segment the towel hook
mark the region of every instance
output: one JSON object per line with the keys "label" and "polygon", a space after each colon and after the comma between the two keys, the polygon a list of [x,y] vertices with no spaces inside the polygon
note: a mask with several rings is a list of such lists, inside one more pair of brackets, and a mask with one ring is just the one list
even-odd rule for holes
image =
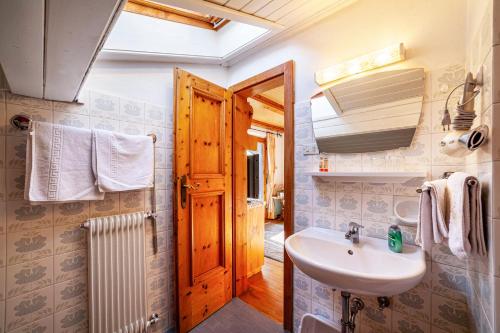
{"label": "towel hook", "polygon": [[156,134],[152,133],[151,133],[147,135],[151,137],[152,137],[153,141],[153,143],[156,143],[157,139],[157,138]]}
{"label": "towel hook", "polygon": [[31,122],[31,117],[28,115],[22,114],[18,114],[13,116],[10,120],[10,124],[15,128],[22,131],[28,130]]}

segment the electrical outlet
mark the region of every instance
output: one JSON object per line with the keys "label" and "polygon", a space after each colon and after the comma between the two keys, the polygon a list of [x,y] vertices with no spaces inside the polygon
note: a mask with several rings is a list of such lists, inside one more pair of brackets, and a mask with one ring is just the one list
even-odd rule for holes
{"label": "electrical outlet", "polygon": [[303,153],[305,155],[318,155],[319,153],[319,152],[318,148],[316,144],[311,144],[306,146],[305,147]]}

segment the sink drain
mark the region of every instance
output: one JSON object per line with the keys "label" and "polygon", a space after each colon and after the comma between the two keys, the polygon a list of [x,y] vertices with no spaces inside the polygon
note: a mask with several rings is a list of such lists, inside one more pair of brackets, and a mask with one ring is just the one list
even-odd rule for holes
{"label": "sink drain", "polygon": [[353,251],[351,250],[349,250],[347,251],[349,255],[353,255]]}

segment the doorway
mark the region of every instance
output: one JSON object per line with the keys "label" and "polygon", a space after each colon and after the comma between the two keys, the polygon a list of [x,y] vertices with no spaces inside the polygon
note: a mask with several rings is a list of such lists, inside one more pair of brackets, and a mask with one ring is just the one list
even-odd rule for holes
{"label": "doorway", "polygon": [[[282,240],[293,233],[293,163],[294,159],[293,124],[293,62],[290,61],[226,89],[180,69],[175,70],[175,192],[174,205],[176,248],[178,329],[181,333],[190,331],[229,303],[236,304],[232,299],[248,290],[250,278],[261,271],[263,276],[267,274],[261,267],[273,269],[270,265],[249,265],[248,255],[261,243],[248,238],[258,233],[256,229],[248,233],[248,198],[253,195],[255,200],[278,200],[280,209],[276,210],[273,203],[261,205],[261,209],[272,217],[273,222],[282,226]],[[255,123],[253,107],[248,103],[248,99],[279,87],[283,93],[282,126]],[[293,316],[292,311],[292,262],[281,250],[283,257],[281,268],[273,270],[281,274],[274,278],[281,293],[277,298],[277,308],[282,309],[278,319],[286,330],[292,331]],[[283,137],[283,183],[281,187],[272,185],[267,191],[265,184],[270,184],[265,159],[271,142],[268,136],[275,141],[279,134]],[[266,139],[248,135],[248,131],[253,126],[254,131],[266,134]],[[251,181],[247,173],[249,166],[254,175],[263,175]],[[264,245],[261,245],[262,260],[280,261],[264,257]],[[264,238],[265,224],[258,227]],[[248,241],[252,247],[248,251]],[[265,222],[265,215],[261,222]]]}
{"label": "doorway", "polygon": [[290,61],[244,81],[230,88],[233,94],[233,268],[234,275],[233,294],[246,302],[265,315],[282,324],[285,329],[292,330],[292,265],[284,250],[284,239],[293,232],[293,162],[294,158],[293,113],[293,62]]}

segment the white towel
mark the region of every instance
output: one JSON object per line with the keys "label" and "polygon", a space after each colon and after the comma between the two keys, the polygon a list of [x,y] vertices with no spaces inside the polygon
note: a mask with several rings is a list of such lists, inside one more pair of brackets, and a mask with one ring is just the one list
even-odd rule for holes
{"label": "white towel", "polygon": [[102,130],[92,130],[92,137],[93,142],[92,149],[92,168],[94,172],[96,180],[96,184],[101,192],[108,192],[125,191],[145,188],[153,186],[154,154],[154,148],[152,138],[147,136],[133,135],[128,135]]}
{"label": "white towel", "polygon": [[[449,220],[449,239],[448,243],[452,253],[462,259],[466,258],[472,255],[478,255],[482,256],[486,255],[486,249],[484,237],[484,232],[482,220],[481,190],[479,181],[474,177],[462,172],[456,172],[449,176],[447,184],[449,196],[450,213]],[[475,181],[475,185],[468,185],[469,180]]]}
{"label": "white towel", "polygon": [[423,191],[420,197],[419,208],[419,217],[415,242],[419,245],[426,251],[430,251],[433,243],[442,243],[448,236],[448,228],[446,216],[447,195],[446,190],[446,179],[443,179],[433,181],[424,183],[424,187],[428,187],[428,191]]}
{"label": "white towel", "polygon": [[25,187],[24,197],[31,202],[63,202],[85,200],[100,200],[104,199],[104,194],[99,192],[95,184],[95,180],[91,167],[92,147],[91,131],[89,130],[54,124],[32,121],[28,136],[27,145]]}

